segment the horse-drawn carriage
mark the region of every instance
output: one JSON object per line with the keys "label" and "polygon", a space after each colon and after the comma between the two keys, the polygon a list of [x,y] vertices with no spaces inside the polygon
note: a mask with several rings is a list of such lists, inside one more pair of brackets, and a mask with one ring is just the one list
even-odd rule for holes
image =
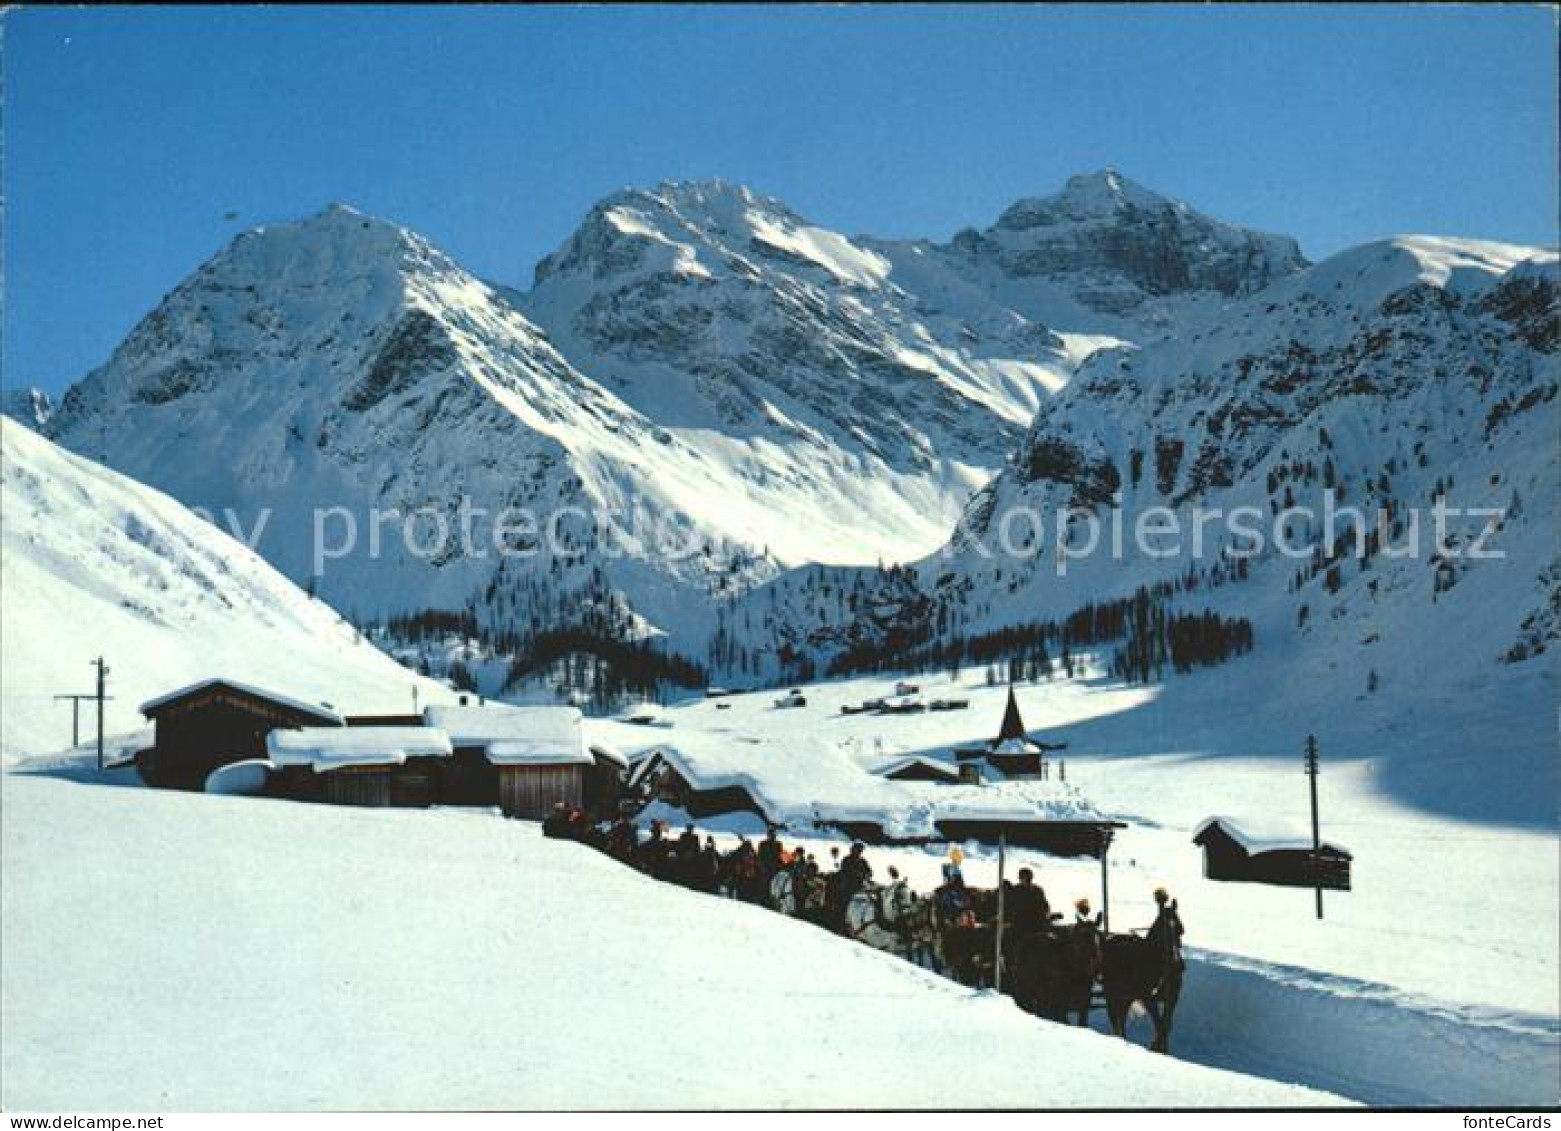
{"label": "horse-drawn carriage", "polygon": [[1149,929],[1122,934],[1106,932],[1100,915],[1064,925],[1057,914],[1041,929],[1019,929],[1007,922],[1000,931],[997,891],[962,888],[962,907],[951,916],[942,887],[930,897],[916,893],[897,875],[887,884],[868,884],[833,903],[824,878],[800,878],[790,869],[777,872],[771,883],[771,904],[778,912],[832,928],[842,935],[936,971],[974,989],[999,988],[1029,1012],[1054,1021],[1087,1025],[1093,1007],[1103,1005],[1113,1032],[1124,1036],[1130,1008],[1140,1002],[1154,1025],[1153,1050],[1167,1052],[1172,1020],[1179,997],[1184,967],[1180,949],[1182,926],[1175,901],[1162,899],[1158,918]]}
{"label": "horse-drawn carriage", "polygon": [[800,867],[783,858],[772,872],[746,840],[726,855],[716,855],[713,840],[701,845],[691,825],[677,841],[663,836],[662,822],[654,822],[650,839],[641,841],[627,817],[605,831],[562,805],[544,824],[545,835],[582,841],[657,879],[768,906],[786,916],[802,919],[939,973],[975,989],[998,988],[1010,994],[1023,1009],[1051,1020],[1087,1026],[1093,1007],[1103,1005],[1113,1032],[1124,1036],[1130,1007],[1140,1002],[1154,1025],[1153,1049],[1166,1052],[1184,971],[1180,943],[1183,930],[1175,901],[1158,891],[1159,914],[1149,929],[1122,934],[1109,932],[1104,916],[1082,915],[1071,925],[1048,913],[1022,924],[1004,912],[997,890],[967,888],[954,869],[931,895],[918,894],[890,867],[890,883],[851,882],[844,868],[825,874],[804,858]]}

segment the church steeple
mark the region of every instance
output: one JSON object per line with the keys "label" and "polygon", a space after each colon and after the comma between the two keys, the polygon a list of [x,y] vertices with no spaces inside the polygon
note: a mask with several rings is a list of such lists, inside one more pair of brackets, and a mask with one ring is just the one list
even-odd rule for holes
{"label": "church steeple", "polygon": [[1004,716],[996,743],[1000,744],[1008,740],[1017,738],[1021,741],[1028,741],[1028,735],[1019,711],[1014,690],[1010,684]]}

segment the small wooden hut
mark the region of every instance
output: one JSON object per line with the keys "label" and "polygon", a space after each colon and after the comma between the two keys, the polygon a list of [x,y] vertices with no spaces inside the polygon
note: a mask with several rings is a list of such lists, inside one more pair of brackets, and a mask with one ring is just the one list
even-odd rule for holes
{"label": "small wooden hut", "polygon": [[314,703],[218,676],[185,686],[140,704],[141,713],[154,723],[154,742],[136,755],[136,768],[148,785],[199,791],[213,770],[230,763],[267,757],[267,735],[279,728],[342,727],[344,718],[328,704]]}
{"label": "small wooden hut", "polygon": [[1352,853],[1335,843],[1323,841],[1317,851],[1315,865],[1310,835],[1291,826],[1256,825],[1245,820],[1239,824],[1227,817],[1211,817],[1200,824],[1191,839],[1204,850],[1204,876],[1210,880],[1305,887],[1314,886],[1314,876],[1320,878],[1322,887],[1334,890],[1350,890]]}

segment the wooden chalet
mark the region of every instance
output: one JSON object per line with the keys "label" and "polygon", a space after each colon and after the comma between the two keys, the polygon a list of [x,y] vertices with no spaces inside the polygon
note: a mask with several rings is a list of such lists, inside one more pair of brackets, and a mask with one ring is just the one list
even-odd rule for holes
{"label": "wooden chalet", "polygon": [[1193,842],[1204,849],[1204,876],[1210,880],[1304,887],[1314,886],[1314,878],[1320,878],[1322,887],[1334,890],[1350,890],[1352,853],[1341,846],[1324,840],[1318,848],[1315,859],[1310,836],[1290,828],[1262,828],[1245,821],[1239,824],[1227,817],[1211,817],[1203,822],[1194,833]]}
{"label": "wooden chalet", "polygon": [[308,728],[273,731],[267,741],[267,754],[276,774],[280,793],[297,799],[370,807],[427,807],[434,803],[439,764],[451,756],[450,738],[442,731],[420,726],[367,726],[348,728]]}
{"label": "wooden chalet", "polygon": [[312,703],[226,678],[213,678],[185,686],[143,703],[139,710],[153,723],[154,743],[134,756],[137,770],[148,785],[200,791],[213,770],[230,763],[267,757],[267,735],[280,728],[342,727],[345,719],[328,704]]}

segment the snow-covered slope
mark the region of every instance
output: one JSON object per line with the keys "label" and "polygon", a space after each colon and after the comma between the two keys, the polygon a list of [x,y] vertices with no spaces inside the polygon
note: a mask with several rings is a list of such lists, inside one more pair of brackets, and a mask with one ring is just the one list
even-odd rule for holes
{"label": "snow-covered slope", "polygon": [[[91,693],[95,674],[89,662],[102,655],[111,669],[105,728],[111,734],[144,726],[136,707],[156,694],[212,675],[225,675],[349,711],[408,711],[415,687],[423,703],[450,694],[440,685],[414,675],[368,644],[327,605],[308,596],[242,545],[166,496],[59,448],[8,419],[0,420],[0,473],[4,473],[0,547],[4,573],[0,589],[0,746],[7,759],[67,748],[71,735],[70,704],[53,700],[59,693]],[[83,731],[95,725],[93,708],[83,705]]]}
{"label": "snow-covered slope", "polygon": [[6,1110],[353,1110],[834,1107],[1299,1106],[1342,1102],[1324,1092],[1204,1068],[1096,1034],[1038,1021],[997,995],[975,993],[879,952],[756,907],[656,883],[582,846],[542,840],[534,826],[458,810],[378,811],[100,787],[14,774],[4,782],[3,1095]]}
{"label": "snow-covered slope", "polygon": [[[1147,580],[1172,577],[1189,569],[1190,553],[1157,558],[1126,538],[1121,557],[1102,551],[1059,571],[1053,555],[977,564],[977,543],[994,545],[1004,516],[1023,506],[1049,515],[1073,505],[1104,515],[1115,493],[1130,518],[1160,504],[1179,509],[1191,531],[1191,508],[1254,506],[1269,523],[1290,506],[1311,507],[1319,520],[1292,519],[1292,546],[1323,536],[1324,492],[1333,491],[1338,506],[1361,507],[1374,527],[1379,509],[1393,512],[1382,558],[1346,569],[1341,590],[1327,595],[1308,577],[1294,604],[1314,597],[1332,622],[1336,606],[1353,607],[1353,626],[1397,608],[1399,620],[1448,623],[1452,590],[1471,572],[1502,579],[1500,613],[1487,605],[1483,619],[1497,636],[1481,649],[1480,660],[1495,661],[1517,637],[1519,621],[1548,590],[1539,577],[1556,559],[1549,521],[1556,499],[1555,255],[1503,245],[1406,238],[1354,249],[1242,302],[1183,337],[1093,356],[1064,395],[1046,404],[1011,467],[973,500],[952,556],[981,593],[970,620],[1003,619],[1016,610],[1062,612],[1089,597],[1123,594]],[[1392,548],[1414,548],[1411,518],[1441,497],[1457,508],[1507,508],[1508,519],[1492,542],[1507,558],[1493,563],[1460,555],[1485,525],[1486,517],[1450,516],[1453,553],[1435,553],[1433,530],[1422,530],[1418,554],[1392,559]],[[1235,606],[1290,580],[1306,562],[1284,559],[1270,537],[1266,551],[1248,560],[1261,577],[1219,599]],[[1215,528],[1203,550],[1200,573],[1221,561],[1221,550],[1251,546]]]}

